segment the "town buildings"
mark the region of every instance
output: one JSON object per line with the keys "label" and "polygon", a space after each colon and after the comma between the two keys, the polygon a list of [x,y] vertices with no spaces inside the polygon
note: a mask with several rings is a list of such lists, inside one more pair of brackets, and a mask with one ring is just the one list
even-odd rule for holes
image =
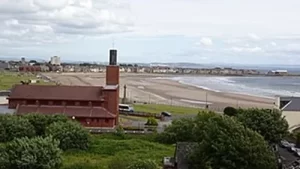
{"label": "town buildings", "polygon": [[106,68],[106,82],[105,86],[77,86],[45,85],[17,85],[12,88],[10,95],[7,99],[9,100],[8,107],[11,109],[16,109],[16,113],[20,115],[35,112],[45,114],[64,114],[75,120],[79,121],[84,127],[101,127],[114,128],[118,123],[118,119],[119,111],[118,113],[119,95],[119,67],[117,64],[117,50],[110,50],[110,57],[109,64]]}
{"label": "town buildings", "polygon": [[61,65],[61,61],[59,56],[53,56],[52,58],[51,56],[50,63],[51,65],[60,66]]}

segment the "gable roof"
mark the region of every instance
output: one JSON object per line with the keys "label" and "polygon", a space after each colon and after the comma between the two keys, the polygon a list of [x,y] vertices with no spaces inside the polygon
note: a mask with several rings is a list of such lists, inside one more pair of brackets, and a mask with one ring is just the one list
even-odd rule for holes
{"label": "gable roof", "polygon": [[288,111],[300,111],[300,97],[280,97],[280,101],[281,103],[283,102],[287,103],[281,108],[281,110]]}
{"label": "gable roof", "polygon": [[79,117],[85,117],[104,118],[115,118],[116,116],[104,108],[102,107],[91,107],[71,106],[61,106],[37,105],[19,105],[16,110],[16,113],[20,115],[24,114],[33,113],[39,113],[48,115],[55,114],[64,114],[70,117],[70,116]]}
{"label": "gable roof", "polygon": [[182,169],[188,169],[189,165],[188,161],[188,157],[195,147],[196,145],[197,147],[197,143],[193,142],[177,142],[176,146],[175,159],[175,160],[177,164],[177,168]]}
{"label": "gable roof", "polygon": [[102,92],[104,87],[100,86],[71,86],[49,85],[23,85],[19,84],[21,85],[16,85],[11,91],[10,95],[7,99],[23,99],[56,100],[63,100],[94,101],[99,101],[103,100]]}

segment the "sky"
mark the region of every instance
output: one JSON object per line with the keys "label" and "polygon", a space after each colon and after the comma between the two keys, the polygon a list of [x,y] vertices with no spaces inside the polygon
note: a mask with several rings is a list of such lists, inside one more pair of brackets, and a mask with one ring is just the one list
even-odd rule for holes
{"label": "sky", "polygon": [[37,58],[49,60],[51,56],[59,55],[63,60],[82,61],[97,61],[106,62],[108,58],[108,50],[114,46],[118,50],[118,58],[119,62],[137,63],[164,62],[220,63],[233,64],[278,64],[295,65],[300,63],[300,0],[294,0],[0,0],[0,57],[29,58]]}

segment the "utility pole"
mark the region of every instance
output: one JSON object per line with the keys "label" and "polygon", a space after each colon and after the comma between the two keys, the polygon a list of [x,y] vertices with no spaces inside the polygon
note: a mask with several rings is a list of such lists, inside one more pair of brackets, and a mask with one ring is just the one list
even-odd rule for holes
{"label": "utility pole", "polygon": [[122,101],[124,105],[126,101],[127,100],[126,95],[127,91],[126,93],[127,86],[125,84],[124,86],[124,91],[123,96],[123,100]]}
{"label": "utility pole", "polygon": [[208,95],[206,91],[206,107],[204,108],[208,109]]}

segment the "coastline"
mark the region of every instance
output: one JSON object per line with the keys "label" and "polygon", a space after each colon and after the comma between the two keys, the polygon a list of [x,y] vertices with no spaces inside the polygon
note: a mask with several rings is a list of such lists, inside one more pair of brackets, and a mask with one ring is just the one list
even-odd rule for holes
{"label": "coastline", "polygon": [[[275,99],[266,98],[236,93],[231,93],[211,91],[187,84],[183,84],[170,78],[179,76],[164,75],[160,74],[143,74],[121,73],[120,80],[120,97],[123,98],[123,86],[127,85],[127,100],[153,104],[167,104],[183,106],[190,106],[204,108],[206,103],[208,103],[210,109],[216,111],[223,111],[224,108],[228,106],[236,107],[249,108],[255,107],[260,108],[273,108],[274,106]],[[49,76],[65,85],[88,85],[99,86],[105,84],[105,73],[64,73],[60,74],[54,73],[47,73],[47,76]]]}

